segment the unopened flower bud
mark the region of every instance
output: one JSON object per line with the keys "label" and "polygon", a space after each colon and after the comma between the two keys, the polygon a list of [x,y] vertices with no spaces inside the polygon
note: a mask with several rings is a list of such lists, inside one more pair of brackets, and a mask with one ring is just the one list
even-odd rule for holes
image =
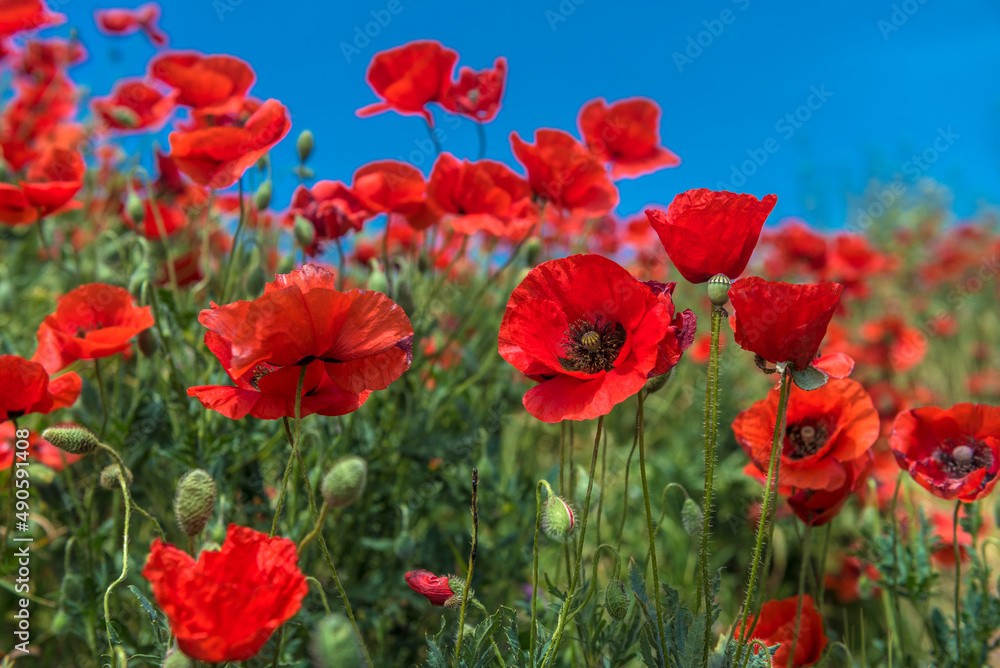
{"label": "unopened flower bud", "polygon": [[688,535],[695,536],[699,534],[701,530],[704,517],[701,508],[693,499],[687,498],[682,505],[681,514],[681,524]]}
{"label": "unopened flower bud", "polygon": [[541,254],[542,248],[542,243],[540,238],[536,236],[529,238],[525,243],[525,254],[526,262],[529,267],[533,267],[537,264]]}
{"label": "unopened flower bud", "polygon": [[152,357],[158,350],[158,343],[152,329],[146,329],[138,334],[137,339],[138,348],[143,355],[148,358]]}
{"label": "unopened flower bud", "polygon": [[347,618],[341,614],[333,614],[322,619],[317,625],[310,644],[310,651],[313,661],[313,665],[317,668],[358,668],[364,664],[357,638]]}
{"label": "unopened flower bud", "polygon": [[261,294],[267,281],[264,270],[260,267],[257,267],[253,270],[252,270],[247,278],[246,287],[250,295],[257,295]]}
{"label": "unopened flower bud", "polygon": [[255,205],[258,211],[263,211],[267,209],[270,203],[272,195],[272,184],[269,178],[262,183],[261,183],[255,194]]}
{"label": "unopened flower bud", "polygon": [[69,615],[64,609],[59,609],[53,618],[50,627],[50,629],[55,636],[58,637],[63,635],[69,626],[71,620]]}
{"label": "unopened flower bud", "polygon": [[84,456],[94,451],[99,446],[99,440],[93,433],[82,427],[76,425],[51,427],[42,432],[42,438],[57,447],[71,454]]}
{"label": "unopened flower bud", "polygon": [[367,477],[367,463],[359,456],[349,456],[343,458],[334,464],[322,480],[321,492],[326,504],[331,507],[343,507],[351,505],[359,499],[364,490]]}
{"label": "unopened flower bud", "polygon": [[[120,488],[121,471],[117,463],[107,465],[101,472],[100,477],[100,486],[105,489],[111,490]],[[132,485],[133,479],[133,474],[127,467],[125,468],[126,478],[125,482],[127,487]]]}
{"label": "unopened flower bud", "polygon": [[620,621],[624,620],[627,614],[629,601],[626,586],[621,581],[612,579],[608,584],[605,594],[605,606],[608,613],[615,621]]}
{"label": "unopened flower bud", "polygon": [[651,394],[656,392],[663,388],[671,377],[673,369],[671,368],[666,372],[648,379],[644,387],[646,393]]}
{"label": "unopened flower bud", "polygon": [[388,280],[386,275],[379,266],[378,261],[373,258],[369,263],[370,271],[367,286],[368,290],[385,293],[388,289]]}
{"label": "unopened flower bud", "polygon": [[295,267],[295,260],[293,254],[290,253],[281,257],[278,262],[276,273],[279,274],[286,274],[291,272]]}
{"label": "unopened flower bud", "polygon": [[464,586],[464,580],[453,575],[443,576],[437,576],[429,571],[422,569],[414,571],[407,572],[404,577],[409,587],[414,591],[424,596],[435,606],[454,605],[454,599],[460,599]]}
{"label": "unopened flower bud", "polygon": [[567,542],[572,535],[575,528],[575,514],[570,505],[562,497],[549,497],[542,507],[542,530],[547,537],[558,542]]}
{"label": "unopened flower bud", "polygon": [[216,496],[216,486],[214,481],[208,473],[202,469],[193,469],[182,476],[177,485],[174,506],[175,515],[179,526],[184,533],[189,536],[194,536],[201,533],[214,511]]}
{"label": "unopened flower bud", "polygon": [[191,659],[185,655],[176,647],[168,651],[160,668],[192,668],[193,665]]}
{"label": "unopened flower bud", "polygon": [[128,107],[122,106],[116,106],[111,111],[111,116],[117,124],[125,128],[134,128],[138,126],[141,120],[137,112]]}
{"label": "unopened flower bud", "polygon": [[312,132],[308,129],[301,132],[298,137],[296,143],[296,147],[300,162],[305,163],[309,158],[314,147],[314,137]]}
{"label": "unopened flower bud", "polygon": [[309,248],[314,242],[316,233],[315,228],[309,220],[301,216],[296,216],[294,220],[293,231],[294,238],[301,248]]}
{"label": "unopened flower bud", "polygon": [[139,225],[143,223],[145,218],[145,206],[141,198],[135,192],[130,189],[126,197],[126,203],[125,207],[128,217],[134,224]]}
{"label": "unopened flower bud", "polygon": [[728,292],[731,286],[731,280],[724,274],[717,274],[708,280],[708,293],[711,303],[715,306],[724,306],[728,300]]}

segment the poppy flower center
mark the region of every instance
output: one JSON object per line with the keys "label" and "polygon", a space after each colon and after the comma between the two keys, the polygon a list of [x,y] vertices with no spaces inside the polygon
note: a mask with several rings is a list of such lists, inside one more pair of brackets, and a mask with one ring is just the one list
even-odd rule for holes
{"label": "poppy flower center", "polygon": [[626,333],[622,324],[598,316],[594,322],[584,319],[576,320],[566,332],[562,344],[566,357],[559,360],[564,370],[585,373],[597,373],[601,371],[612,371],[620,351],[626,340]]}
{"label": "poppy flower center", "polygon": [[798,460],[812,455],[819,451],[825,444],[829,434],[827,426],[823,422],[816,420],[807,420],[786,426],[785,442],[782,455],[793,460]]}
{"label": "poppy flower center", "polygon": [[273,372],[279,369],[279,367],[265,363],[261,363],[252,369],[250,378],[248,380],[251,386],[256,390],[260,391],[258,384],[261,379]]}
{"label": "poppy flower center", "polygon": [[930,457],[938,463],[942,471],[950,478],[961,478],[976,470],[992,466],[994,457],[991,451],[983,442],[970,438],[966,438],[960,442],[950,439],[946,440]]}

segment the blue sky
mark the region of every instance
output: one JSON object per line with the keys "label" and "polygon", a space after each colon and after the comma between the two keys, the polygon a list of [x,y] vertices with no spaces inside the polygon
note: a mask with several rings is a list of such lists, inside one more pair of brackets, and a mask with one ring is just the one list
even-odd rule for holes
{"label": "blue sky", "polygon": [[[775,216],[799,215],[816,224],[838,227],[857,213],[848,196],[862,192],[871,177],[900,178],[909,187],[920,177],[932,177],[954,190],[956,212],[963,217],[1000,198],[1000,4],[986,1],[906,0],[848,0],[834,3],[764,2],[760,0],[717,0],[695,3],[631,2],[600,0],[515,0],[505,3],[440,2],[429,0],[368,0],[352,3],[257,0],[165,0],[161,24],[175,48],[236,55],[249,61],[259,75],[252,94],[280,99],[291,111],[292,134],[274,150],[276,205],[285,205],[293,188],[294,136],[307,127],[317,135],[313,166],[317,177],[348,180],[356,167],[374,159],[419,157],[426,174],[434,157],[422,154],[428,132],[419,118],[388,114],[366,119],[355,118],[354,110],[376,100],[363,78],[374,53],[417,39],[437,39],[460,53],[460,64],[482,70],[501,54],[508,58],[509,74],[503,109],[487,129],[489,157],[513,163],[508,137],[512,130],[529,137],[538,126],[574,130],[577,112],[588,99],[647,96],[661,103],[663,143],[683,158],[682,166],[621,184],[620,214],[629,215],[652,203],[668,203],[676,193],[693,187],[730,188],[758,195],[778,194]],[[98,94],[106,93],[118,77],[140,75],[153,51],[141,35],[112,39],[95,32],[92,10],[116,4],[89,0],[50,0],[51,7],[68,15],[69,24],[46,34],[66,34],[75,27],[90,51],[90,61],[74,70],[75,78]],[[445,134],[444,150],[475,158],[478,140],[471,121],[456,123],[435,110]],[[355,39],[367,27],[373,37]],[[925,152],[934,159],[911,161]]]}

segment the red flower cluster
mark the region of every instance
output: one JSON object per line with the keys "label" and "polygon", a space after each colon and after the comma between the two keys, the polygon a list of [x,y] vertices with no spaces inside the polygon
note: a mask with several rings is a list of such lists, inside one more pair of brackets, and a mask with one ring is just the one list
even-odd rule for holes
{"label": "red flower cluster", "polygon": [[169,41],[167,35],[159,28],[160,6],[155,3],[147,3],[135,9],[118,8],[95,11],[95,19],[98,29],[102,32],[109,35],[129,35],[141,30],[155,47],[165,47]]}
{"label": "red flower cluster", "polygon": [[665,167],[677,167],[680,163],[680,157],[660,145],[659,126],[661,108],[651,100],[640,98],[619,101],[609,105],[602,97],[587,104],[579,112],[578,124],[586,145],[601,161],[611,165],[613,179],[633,178],[654,172]]}
{"label": "red flower cluster", "polygon": [[296,547],[292,541],[282,537],[268,538],[264,533],[230,524],[221,551],[203,550],[196,561],[184,551],[155,539],[142,574],[150,582],[157,602],[169,620],[171,629],[183,653],[193,659],[209,662],[243,661],[256,655],[279,626],[296,614],[308,589],[305,577],[298,567]]}
{"label": "red flower cluster", "polygon": [[524,396],[524,406],[534,417],[549,423],[566,419],[583,420],[608,414],[612,408],[640,390],[650,376],[669,371],[692,341],[696,318],[689,311],[674,317],[669,285],[645,285],[611,260],[595,255],[577,255],[544,263],[534,268],[513,292],[505,310],[499,337],[499,353],[511,364],[538,384]]}
{"label": "red flower cluster", "polygon": [[21,225],[28,224],[57,212],[67,205],[82,185],[85,168],[82,157],[77,151],[56,146],[50,146],[33,161],[20,187],[0,183],[0,222],[10,225]]}
{"label": "red flower cluster", "polygon": [[[799,621],[798,636],[796,641],[796,614],[798,607],[798,597],[794,596],[789,598],[768,602],[763,605],[756,625],[748,639],[758,639],[768,646],[781,645],[772,658],[774,668],[791,668],[809,666],[818,662],[828,642],[824,629],[822,616],[810,595],[804,595],[802,603],[801,617]],[[793,642],[795,646],[795,657],[790,656]],[[748,626],[753,624],[754,616],[748,618]],[[758,653],[760,649],[754,648],[754,654]],[[737,625],[736,635],[741,630]]]}

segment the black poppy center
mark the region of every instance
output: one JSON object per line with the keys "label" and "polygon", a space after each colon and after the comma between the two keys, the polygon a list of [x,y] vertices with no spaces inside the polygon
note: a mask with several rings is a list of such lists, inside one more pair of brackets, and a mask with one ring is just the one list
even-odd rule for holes
{"label": "black poppy center", "polygon": [[991,467],[994,460],[992,451],[986,444],[970,437],[959,440],[948,439],[933,453],[932,458],[939,463],[942,470],[950,478],[961,478],[976,470]]}
{"label": "black poppy center", "polygon": [[563,368],[568,371],[587,373],[594,373],[613,370],[615,362],[626,339],[625,328],[621,324],[599,316],[592,322],[586,319],[580,319],[573,323],[565,333],[562,345],[565,356],[559,359]]}
{"label": "black poppy center", "polygon": [[786,426],[786,437],[783,452],[783,456],[793,460],[798,460],[812,455],[819,451],[825,444],[829,435],[829,431],[825,423],[819,420],[806,420]]}

